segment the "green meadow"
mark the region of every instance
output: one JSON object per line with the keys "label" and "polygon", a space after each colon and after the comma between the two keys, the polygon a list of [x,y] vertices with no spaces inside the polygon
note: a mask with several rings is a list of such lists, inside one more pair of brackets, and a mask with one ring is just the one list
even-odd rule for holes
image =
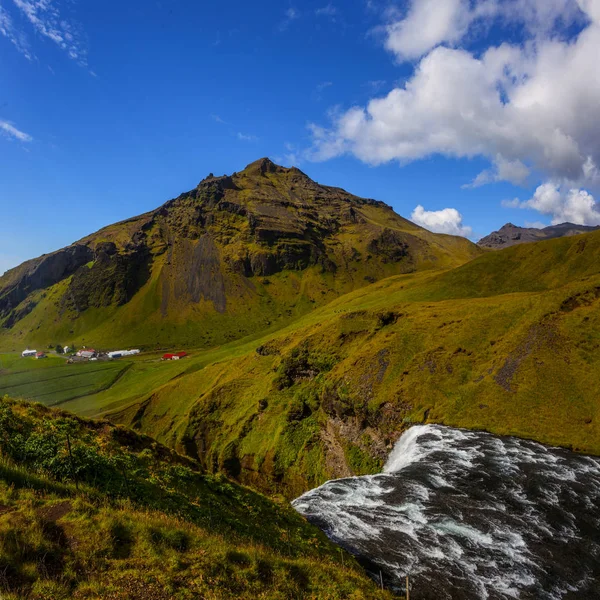
{"label": "green meadow", "polygon": [[110,388],[132,364],[124,361],[105,362],[67,363],[65,358],[52,355],[45,359],[25,358],[14,354],[0,354],[0,395],[8,395],[12,397],[38,401],[47,405],[56,405]]}

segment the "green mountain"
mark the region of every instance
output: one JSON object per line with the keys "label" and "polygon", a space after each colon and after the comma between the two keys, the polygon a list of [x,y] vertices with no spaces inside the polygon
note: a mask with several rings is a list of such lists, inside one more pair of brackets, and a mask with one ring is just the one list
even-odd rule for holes
{"label": "green mountain", "polygon": [[223,477],[206,475],[194,461],[179,455],[147,437],[104,421],[89,421],[39,406],[15,402],[0,398],[0,542],[1,596],[6,600],[109,600],[186,600],[194,598],[234,599],[247,598],[392,599],[392,594],[379,590],[350,556],[333,544],[285,503],[272,501]]}
{"label": "green mountain", "polygon": [[0,349],[21,350],[23,345],[42,346],[52,343],[87,345],[110,350],[132,345],[143,349],[173,347],[207,348],[268,330],[273,331],[341,295],[391,275],[456,266],[480,254],[479,248],[462,238],[433,234],[396,215],[390,207],[377,201],[358,198],[338,188],[319,185],[296,168],[286,169],[263,158],[231,176],[208,176],[193,190],[183,194],[153,211],[103,229],[66,248],[25,263],[0,277]]}

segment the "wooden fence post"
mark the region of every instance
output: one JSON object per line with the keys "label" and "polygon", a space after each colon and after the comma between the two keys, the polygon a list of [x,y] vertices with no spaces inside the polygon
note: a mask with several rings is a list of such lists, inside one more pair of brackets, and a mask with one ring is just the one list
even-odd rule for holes
{"label": "wooden fence post", "polygon": [[409,581],[409,577],[407,574],[406,579],[406,600],[410,600],[410,592]]}

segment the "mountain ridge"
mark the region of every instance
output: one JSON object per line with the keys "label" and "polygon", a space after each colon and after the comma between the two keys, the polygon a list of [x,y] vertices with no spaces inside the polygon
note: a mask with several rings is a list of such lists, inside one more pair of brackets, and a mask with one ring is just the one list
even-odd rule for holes
{"label": "mountain ridge", "polygon": [[542,228],[529,228],[516,226],[511,223],[507,223],[499,229],[480,239],[476,244],[482,248],[499,249],[509,247],[518,244],[582,234],[597,230],[600,226],[585,226],[567,222]]}

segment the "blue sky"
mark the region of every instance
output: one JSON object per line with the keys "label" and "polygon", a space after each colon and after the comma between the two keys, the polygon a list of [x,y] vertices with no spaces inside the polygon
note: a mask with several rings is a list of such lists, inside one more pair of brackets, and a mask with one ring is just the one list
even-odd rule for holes
{"label": "blue sky", "polygon": [[[228,2],[156,1],[0,0],[0,272],[36,255],[67,245],[105,225],[151,209],[195,185],[210,172],[228,174],[265,155],[285,165],[296,164],[317,181],[343,187],[354,193],[387,201],[401,214],[433,229],[479,238],[508,221],[518,224],[572,221],[600,225],[600,213],[593,197],[598,183],[600,82],[594,66],[600,27],[598,0],[453,0],[376,1]],[[585,91],[563,81],[580,68]]]}

